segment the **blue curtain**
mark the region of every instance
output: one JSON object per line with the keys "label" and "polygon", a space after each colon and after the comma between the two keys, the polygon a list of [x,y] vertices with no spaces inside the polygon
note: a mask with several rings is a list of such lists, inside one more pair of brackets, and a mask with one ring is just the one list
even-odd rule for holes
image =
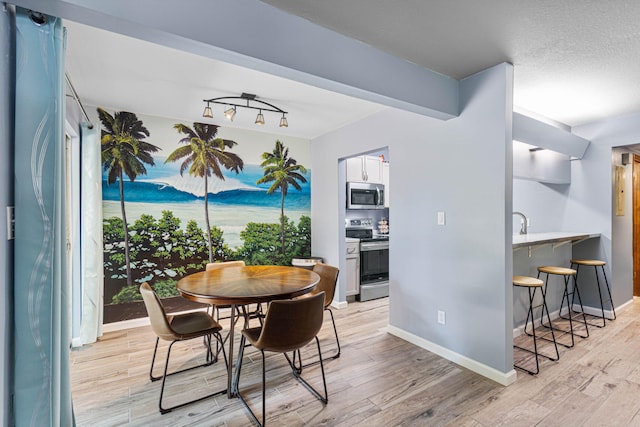
{"label": "blue curtain", "polygon": [[64,53],[65,35],[60,19],[16,8],[16,92],[15,121],[15,202],[14,323],[14,413],[16,426],[70,426],[74,424],[69,382],[70,316],[70,290],[65,280],[64,179]]}

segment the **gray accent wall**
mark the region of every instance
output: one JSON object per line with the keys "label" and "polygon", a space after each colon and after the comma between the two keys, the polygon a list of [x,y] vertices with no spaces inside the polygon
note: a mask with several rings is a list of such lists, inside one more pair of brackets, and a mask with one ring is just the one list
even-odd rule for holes
{"label": "gray accent wall", "polygon": [[[458,118],[445,122],[403,111],[389,109],[312,141],[312,166],[315,175],[312,187],[312,252],[343,268],[344,234],[344,208],[336,195],[342,192],[338,169],[340,159],[388,146],[392,172],[393,192],[390,210],[390,325],[506,374],[512,370],[511,210],[511,165],[512,153],[511,122],[513,66],[501,64],[461,81],[460,86],[462,112]],[[445,211],[447,225],[437,226],[437,211]],[[446,326],[437,324],[437,310],[446,311]]]}
{"label": "gray accent wall", "polygon": [[[614,199],[613,186],[615,165],[619,163],[619,157],[614,155],[613,148],[636,144],[640,143],[640,112],[616,117],[574,128],[573,132],[592,142],[580,163],[574,163],[572,169],[572,184],[569,191],[567,209],[563,221],[568,230],[575,230],[588,227],[602,232],[599,248],[595,248],[600,256],[609,263],[607,270],[610,280],[614,302],[618,306],[630,301],[633,297],[633,264],[629,257],[629,240],[627,236],[632,234],[631,219],[625,220],[614,216]],[[591,294],[586,297],[592,302],[596,297]],[[573,255],[581,256],[579,252]],[[584,247],[584,251],[591,249]]]}
{"label": "gray accent wall", "polygon": [[0,424],[6,426],[10,425],[11,391],[12,374],[11,370],[12,340],[11,336],[13,323],[12,308],[13,294],[12,290],[13,278],[13,240],[7,240],[7,212],[6,207],[13,204],[13,160],[14,118],[15,56],[14,48],[15,40],[15,14],[12,6],[3,5],[0,11],[0,55],[2,59],[0,63],[0,344],[4,350],[0,352]]}

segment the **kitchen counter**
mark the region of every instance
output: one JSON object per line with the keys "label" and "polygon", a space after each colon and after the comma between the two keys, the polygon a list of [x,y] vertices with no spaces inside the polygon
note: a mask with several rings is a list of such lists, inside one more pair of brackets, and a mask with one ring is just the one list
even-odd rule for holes
{"label": "kitchen counter", "polygon": [[356,238],[346,237],[345,239],[346,243],[359,243],[360,241],[360,239]]}
{"label": "kitchen counter", "polygon": [[519,234],[513,235],[513,249],[548,244],[562,244],[579,241],[592,238],[600,237],[600,233],[559,232],[546,232],[544,233],[532,233],[521,235]]}

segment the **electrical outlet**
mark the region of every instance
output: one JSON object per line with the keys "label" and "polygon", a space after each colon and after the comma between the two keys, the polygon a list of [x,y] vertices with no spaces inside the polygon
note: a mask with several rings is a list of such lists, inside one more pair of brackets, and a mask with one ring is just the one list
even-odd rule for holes
{"label": "electrical outlet", "polygon": [[437,313],[438,317],[437,322],[440,324],[444,325],[446,321],[445,320],[445,312],[439,310]]}

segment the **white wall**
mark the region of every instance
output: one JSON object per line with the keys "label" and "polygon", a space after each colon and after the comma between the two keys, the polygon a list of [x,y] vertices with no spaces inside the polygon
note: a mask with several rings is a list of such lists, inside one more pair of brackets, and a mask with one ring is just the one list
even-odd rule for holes
{"label": "white wall", "polygon": [[12,47],[15,41],[13,28],[14,14],[11,6],[0,9],[0,76],[0,246],[0,344],[4,350],[0,354],[0,425],[10,425],[10,397],[12,341],[12,317],[13,295],[12,291],[13,279],[13,241],[7,241],[6,214],[6,207],[13,204],[13,125],[14,119],[13,106],[15,57]]}
{"label": "white wall", "polygon": [[[444,122],[411,113],[390,109],[312,141],[314,179],[312,185],[312,252],[342,266],[344,208],[337,195],[344,191],[339,184],[338,159],[386,146],[392,159],[393,199],[390,214],[392,231],[390,242],[390,325],[418,338],[505,374],[512,371],[511,206],[511,152],[512,65],[503,64],[461,81],[461,103],[463,110],[460,117]],[[446,226],[436,225],[437,211],[446,211]],[[437,309],[446,311],[446,326],[437,324]]]}

